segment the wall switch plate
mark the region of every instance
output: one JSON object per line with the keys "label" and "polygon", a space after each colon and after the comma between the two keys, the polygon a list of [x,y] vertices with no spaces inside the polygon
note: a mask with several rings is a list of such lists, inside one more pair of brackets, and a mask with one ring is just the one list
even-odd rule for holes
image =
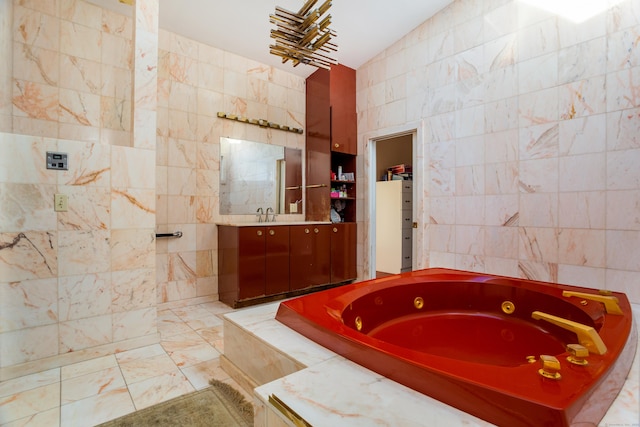
{"label": "wall switch plate", "polygon": [[290,212],[291,214],[296,213],[297,213],[297,203],[290,203]]}
{"label": "wall switch plate", "polygon": [[64,212],[68,211],[68,196],[65,194],[55,194],[54,197],[54,210],[57,212]]}

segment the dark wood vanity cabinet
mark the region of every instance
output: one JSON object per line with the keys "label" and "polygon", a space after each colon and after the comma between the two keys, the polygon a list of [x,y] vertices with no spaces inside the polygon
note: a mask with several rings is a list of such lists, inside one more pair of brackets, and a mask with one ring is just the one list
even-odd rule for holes
{"label": "dark wood vanity cabinet", "polygon": [[234,308],[253,304],[267,300],[296,295],[324,286],[344,283],[356,279],[356,223],[327,224],[305,224],[299,224],[260,226],[218,225],[218,288],[220,301]]}
{"label": "dark wood vanity cabinet", "polygon": [[289,227],[250,227],[218,226],[219,296],[222,302],[234,307],[238,301],[246,300],[289,291]]}
{"label": "dark wood vanity cabinet", "polygon": [[299,290],[315,286],[325,285],[330,283],[331,275],[331,242],[330,225],[324,224],[306,225],[294,225],[290,226],[290,285],[291,290]]}

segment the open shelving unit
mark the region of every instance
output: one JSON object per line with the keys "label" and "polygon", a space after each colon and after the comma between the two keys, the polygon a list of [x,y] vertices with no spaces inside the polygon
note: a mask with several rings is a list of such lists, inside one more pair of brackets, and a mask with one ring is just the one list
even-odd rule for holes
{"label": "open shelving unit", "polygon": [[[356,166],[356,155],[335,152],[331,152],[331,174],[332,178],[336,174],[335,179],[330,180],[331,190],[331,206],[337,210],[343,222],[356,222],[356,182],[355,178]],[[340,167],[343,174],[353,174],[354,179],[342,180],[337,174]]]}

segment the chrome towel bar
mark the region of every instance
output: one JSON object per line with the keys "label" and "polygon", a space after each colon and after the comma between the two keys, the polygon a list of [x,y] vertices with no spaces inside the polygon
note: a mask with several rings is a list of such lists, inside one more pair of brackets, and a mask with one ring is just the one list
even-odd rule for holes
{"label": "chrome towel bar", "polygon": [[179,238],[183,236],[181,235],[184,234],[180,231],[175,231],[177,232],[169,233],[156,233],[156,238],[175,237]]}

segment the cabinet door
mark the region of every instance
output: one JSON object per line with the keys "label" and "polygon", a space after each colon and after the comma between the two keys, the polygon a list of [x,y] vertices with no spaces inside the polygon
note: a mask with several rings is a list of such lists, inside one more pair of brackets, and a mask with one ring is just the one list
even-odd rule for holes
{"label": "cabinet door", "polygon": [[329,96],[329,70],[319,69],[307,78],[306,85],[307,94],[306,99],[306,183],[307,187],[305,192],[306,202],[306,221],[330,221],[330,190],[329,186],[330,176],[330,156],[331,126]]}
{"label": "cabinet door", "polygon": [[289,226],[277,226],[275,227],[266,227],[265,271],[265,295],[273,295],[289,291]]}
{"label": "cabinet door", "polygon": [[311,150],[307,150],[307,157],[306,204],[306,217],[307,221],[321,221],[326,222],[330,221],[330,166],[330,154],[327,149],[326,153]]}
{"label": "cabinet door", "polygon": [[339,224],[332,224],[331,229],[331,283],[338,283],[356,279],[357,274],[356,259],[357,252],[356,248],[357,234],[356,223],[343,223]]}
{"label": "cabinet door", "polygon": [[284,194],[285,202],[284,204],[285,214],[289,214],[302,213],[303,188],[300,186],[303,182],[302,169],[302,150],[285,147],[284,149],[285,169],[285,189]]}
{"label": "cabinet door", "polygon": [[311,276],[312,286],[325,285],[330,283],[331,267],[331,242],[331,225],[313,225],[312,230],[314,236],[313,243],[313,255],[312,272]]}
{"label": "cabinet door", "polygon": [[329,153],[330,146],[329,146],[331,135],[330,96],[330,73],[328,70],[318,69],[306,79],[306,149],[309,150]]}
{"label": "cabinet door", "polygon": [[290,227],[290,286],[291,290],[297,290],[319,285],[328,284],[330,279],[330,237],[328,225],[297,225]]}
{"label": "cabinet door", "polygon": [[232,307],[236,304],[238,297],[239,282],[238,277],[238,228],[230,226],[218,226],[218,291],[220,301]]}
{"label": "cabinet door", "polygon": [[357,125],[356,102],[356,74],[355,70],[341,65],[331,66],[330,77],[331,130],[331,150],[338,152],[352,154],[357,154]]}
{"label": "cabinet door", "polygon": [[239,238],[238,259],[238,275],[239,285],[238,296],[240,300],[257,297],[265,295],[265,227],[238,227]]}

